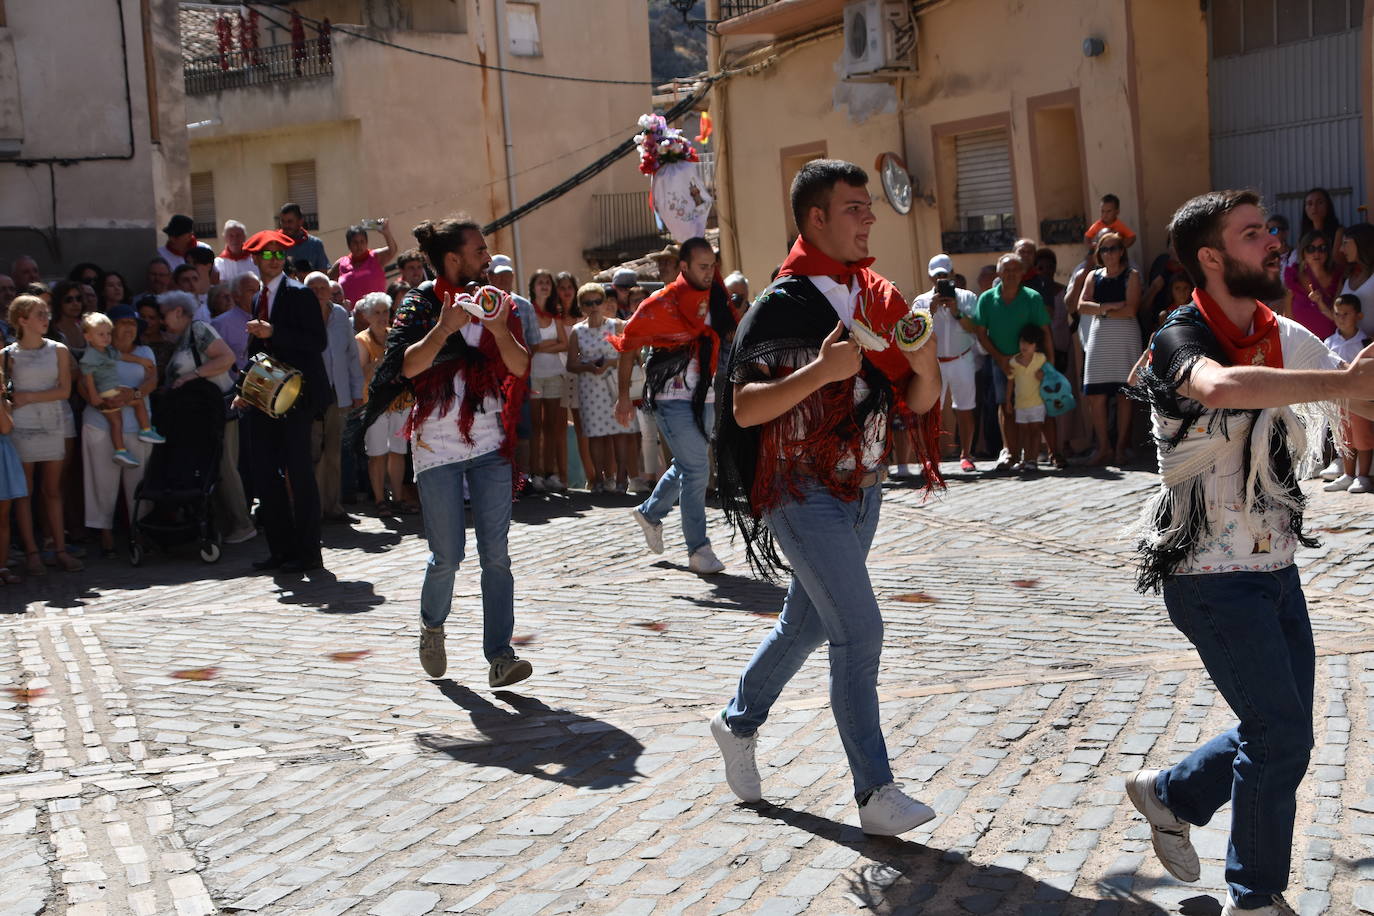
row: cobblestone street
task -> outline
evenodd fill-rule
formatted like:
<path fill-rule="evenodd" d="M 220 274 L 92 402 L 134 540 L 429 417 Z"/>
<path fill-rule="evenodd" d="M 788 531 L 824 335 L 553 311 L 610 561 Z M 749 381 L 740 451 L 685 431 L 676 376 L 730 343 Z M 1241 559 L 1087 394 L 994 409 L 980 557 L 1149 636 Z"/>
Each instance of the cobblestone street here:
<path fill-rule="evenodd" d="M 1112 471 L 1026 478 L 957 476 L 941 498 L 890 486 L 869 570 L 888 624 L 879 691 L 896 776 L 939 815 L 903 840 L 868 839 L 858 831 L 849 773 L 828 705 L 824 651 L 802 668 L 759 736 L 766 805 L 736 805 L 706 726 L 780 608 L 782 589 L 753 579 L 716 510 L 709 521 L 728 574 L 703 579 L 689 573 L 675 514 L 662 558 L 646 553 L 626 497 L 537 498 L 518 503 L 510 544 L 517 582 L 517 641 L 536 674 L 512 692 L 486 689 L 474 553 L 461 573 L 448 635 L 449 680 L 426 680 L 416 658 L 417 602 L 425 552 L 417 518 L 325 528 L 327 576 L 252 576 L 248 563 L 264 554 L 261 539 L 229 549 L 218 566 L 203 566 L 193 549 L 151 556 L 139 570 L 118 559 L 0 592 L 0 793 L 0 914 L 338 914 L 769 913 L 1219 914 L 1229 809 L 1194 836 L 1203 862 L 1201 882 L 1185 886 L 1168 877 L 1150 851 L 1148 829 L 1124 797 L 1125 773 L 1170 762 L 1234 720 L 1156 598 L 1135 594 L 1127 527 L 1156 476 Z M 1311 522 L 1324 544 L 1301 558 L 1318 645 L 1315 751 L 1300 797 L 1290 901 L 1302 914 L 1374 912 L 1374 634 L 1370 627 L 1372 501 L 1311 484 Z"/>

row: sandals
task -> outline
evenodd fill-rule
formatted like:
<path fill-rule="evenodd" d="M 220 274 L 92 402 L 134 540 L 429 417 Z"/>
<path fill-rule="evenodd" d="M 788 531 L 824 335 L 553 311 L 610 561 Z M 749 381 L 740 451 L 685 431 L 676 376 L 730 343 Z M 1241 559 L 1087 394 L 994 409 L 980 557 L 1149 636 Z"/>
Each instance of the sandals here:
<path fill-rule="evenodd" d="M 26 554 L 26 571 L 31 576 L 43 576 L 47 574 L 47 569 L 42 559 L 42 555 L 37 552 L 31 552 Z"/>
<path fill-rule="evenodd" d="M 413 503 L 402 501 L 396 504 L 397 512 L 402 515 L 413 515 L 420 513 L 420 507 Z"/>
<path fill-rule="evenodd" d="M 15 585 L 23 583 L 23 579 L 9 569 L 4 567 L 0 567 L 0 584 L 9 585 Z"/>
<path fill-rule="evenodd" d="M 393 505 L 389 499 L 384 498 L 375 502 L 375 512 L 378 517 L 387 517 L 392 515 L 394 511 Z"/>
<path fill-rule="evenodd" d="M 83 563 L 64 550 L 56 552 L 57 565 L 66 572 L 75 572 L 84 570 L 84 563 Z"/>

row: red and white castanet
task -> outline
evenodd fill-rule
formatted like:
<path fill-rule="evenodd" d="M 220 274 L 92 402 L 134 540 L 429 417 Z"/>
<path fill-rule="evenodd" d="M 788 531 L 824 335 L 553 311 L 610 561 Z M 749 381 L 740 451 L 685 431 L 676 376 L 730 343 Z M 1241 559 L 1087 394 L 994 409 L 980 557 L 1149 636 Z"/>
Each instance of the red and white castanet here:
<path fill-rule="evenodd" d="M 490 321 L 499 313 L 507 294 L 494 286 L 486 285 L 456 296 L 455 301 L 466 311 L 474 317 L 483 321 Z"/>

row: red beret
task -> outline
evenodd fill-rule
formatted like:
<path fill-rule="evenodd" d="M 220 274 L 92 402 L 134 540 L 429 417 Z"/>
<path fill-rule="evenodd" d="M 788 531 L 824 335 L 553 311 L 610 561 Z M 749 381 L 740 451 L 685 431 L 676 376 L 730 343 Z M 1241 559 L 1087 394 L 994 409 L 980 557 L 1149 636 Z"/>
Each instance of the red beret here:
<path fill-rule="evenodd" d="M 279 230 L 264 230 L 254 234 L 246 240 L 243 246 L 243 250 L 252 253 L 258 252 L 264 249 L 269 243 L 276 242 L 287 248 L 292 247 L 295 243 L 291 237 Z"/>

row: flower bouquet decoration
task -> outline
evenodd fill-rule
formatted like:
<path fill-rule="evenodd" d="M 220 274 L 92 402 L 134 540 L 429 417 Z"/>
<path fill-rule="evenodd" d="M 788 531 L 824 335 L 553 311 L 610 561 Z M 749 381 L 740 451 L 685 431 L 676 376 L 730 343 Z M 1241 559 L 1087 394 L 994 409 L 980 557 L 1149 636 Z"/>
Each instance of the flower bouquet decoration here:
<path fill-rule="evenodd" d="M 680 130 L 670 127 L 660 114 L 645 114 L 637 121 L 641 131 L 634 139 L 640 155 L 640 171 L 650 177 L 650 204 L 675 241 L 680 242 L 692 237 L 704 235 L 712 198 L 701 177 L 697 151 L 691 142 Z"/>

